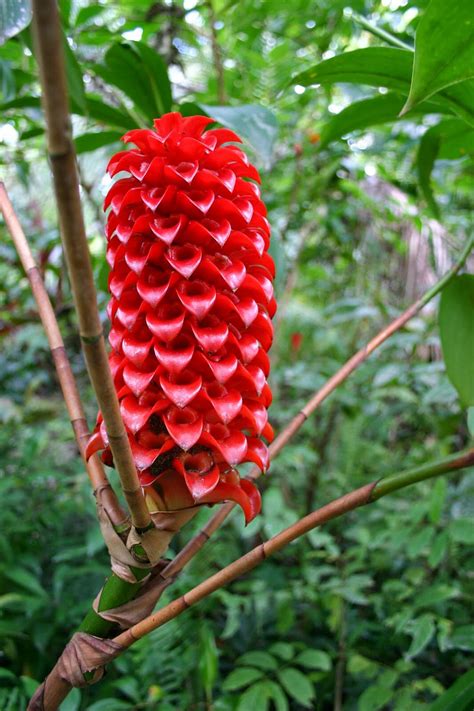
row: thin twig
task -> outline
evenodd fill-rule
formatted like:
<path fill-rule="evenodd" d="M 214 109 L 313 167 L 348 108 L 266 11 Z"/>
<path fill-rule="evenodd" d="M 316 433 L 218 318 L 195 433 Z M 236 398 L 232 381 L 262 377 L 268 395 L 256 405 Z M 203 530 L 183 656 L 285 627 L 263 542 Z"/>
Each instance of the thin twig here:
<path fill-rule="evenodd" d="M 249 552 L 204 581 L 186 593 L 116 637 L 113 641 L 126 649 L 147 634 L 173 619 L 190 607 L 237 578 L 247 573 L 277 551 L 316 527 L 359 507 L 371 503 L 393 492 L 424 480 L 474 465 L 474 448 L 464 452 L 453 455 L 441 461 L 415 468 L 374 481 L 339 498 L 306 516 Z"/>
<path fill-rule="evenodd" d="M 474 245 L 474 234 L 467 242 L 459 258 L 452 268 L 430 289 L 404 312 L 376 335 L 373 339 L 348 360 L 314 395 L 305 406 L 290 422 L 269 447 L 269 453 L 271 461 L 277 455 L 310 416 L 334 390 L 380 346 L 391 336 L 399 330 L 425 306 L 430 300 L 434 298 L 458 272 L 462 268 Z M 198 552 L 225 520 L 234 508 L 235 504 L 229 502 L 221 506 L 205 525 L 186 545 L 177 555 L 163 573 L 176 575 Z M 256 479 L 260 474 L 258 467 L 253 467 L 248 476 Z"/>
<path fill-rule="evenodd" d="M 4 184 L 0 181 L 0 209 L 31 287 L 42 323 L 47 336 L 58 378 L 78 447 L 85 464 L 94 492 L 100 492 L 101 499 L 114 525 L 121 526 L 127 518 L 107 478 L 100 459 L 95 455 L 86 462 L 85 453 L 89 432 L 79 392 L 64 345 L 55 314 L 40 272 L 6 190 Z"/>
<path fill-rule="evenodd" d="M 132 517 L 133 524 L 140 530 L 150 526 L 151 520 L 140 485 L 129 442 L 120 412 L 119 405 L 109 366 L 105 342 L 97 306 L 97 302 L 81 204 L 75 155 L 71 132 L 63 49 L 58 10 L 56 0 L 33 0 L 33 28 L 40 69 L 43 103 L 46 121 L 49 154 L 54 181 L 62 237 L 74 299 L 78 315 L 80 335 L 89 373 L 105 423 L 114 460 Z"/>

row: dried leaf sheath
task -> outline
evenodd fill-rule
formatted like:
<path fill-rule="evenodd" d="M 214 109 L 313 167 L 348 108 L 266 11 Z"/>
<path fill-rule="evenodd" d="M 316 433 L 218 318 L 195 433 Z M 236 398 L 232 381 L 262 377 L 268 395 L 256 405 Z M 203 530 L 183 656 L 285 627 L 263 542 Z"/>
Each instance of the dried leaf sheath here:
<path fill-rule="evenodd" d="M 132 130 L 123 138 L 137 147 L 119 153 L 108 164 L 109 175 L 127 174 L 112 185 L 105 201 L 107 217 L 107 258 L 110 265 L 110 362 L 124 420 L 140 478 L 152 507 L 171 510 L 199 503 L 213 503 L 228 499 L 241 505 L 249 522 L 260 510 L 260 497 L 253 483 L 238 476 L 235 466 L 250 460 L 264 471 L 268 466 L 268 452 L 262 437 L 271 442 L 274 435 L 266 414 L 272 395 L 266 380 L 269 372 L 268 350 L 272 341 L 271 319 L 276 309 L 272 284 L 274 265 L 268 251 L 270 231 L 257 183 L 259 175 L 240 148 L 230 144 L 240 140 L 231 130 L 206 128 L 213 120 L 202 116 L 184 118 L 176 112 L 155 120 L 155 130 Z M 102 450 L 105 463 L 113 464 L 101 415 L 89 446 L 89 452 Z"/>

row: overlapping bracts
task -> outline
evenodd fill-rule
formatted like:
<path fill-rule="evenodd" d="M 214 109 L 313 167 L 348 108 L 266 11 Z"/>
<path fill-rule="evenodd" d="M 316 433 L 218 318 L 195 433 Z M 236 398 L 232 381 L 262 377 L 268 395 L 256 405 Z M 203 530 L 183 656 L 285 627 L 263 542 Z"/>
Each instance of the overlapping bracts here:
<path fill-rule="evenodd" d="M 271 319 L 276 309 L 272 285 L 274 265 L 268 251 L 270 231 L 258 184 L 260 177 L 240 148 L 228 144 L 241 141 L 232 131 L 223 128 L 206 129 L 213 120 L 202 116 L 185 117 L 173 112 L 154 121 L 155 130 L 131 130 L 122 140 L 137 147 L 117 153 L 108 164 L 109 175 L 119 177 L 108 192 L 104 207 L 108 212 L 106 231 L 110 297 L 108 309 L 111 325 L 109 339 L 112 349 L 110 361 L 122 413 L 139 475 L 150 504 L 159 509 L 172 509 L 229 499 L 241 504 L 248 522 L 260 511 L 259 492 L 250 481 L 240 478 L 235 468 L 241 462 L 254 462 L 264 471 L 268 465 L 268 452 L 262 437 L 271 442 L 273 433 L 266 414 L 272 395 L 266 380 L 269 372 L 268 350 L 272 341 Z M 114 465 L 101 414 L 88 446 L 88 453 L 103 450 L 103 462 Z"/>

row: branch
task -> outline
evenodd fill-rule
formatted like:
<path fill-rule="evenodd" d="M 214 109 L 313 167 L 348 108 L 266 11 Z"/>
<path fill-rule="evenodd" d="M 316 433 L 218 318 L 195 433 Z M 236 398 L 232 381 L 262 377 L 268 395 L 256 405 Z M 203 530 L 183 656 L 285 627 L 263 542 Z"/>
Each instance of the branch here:
<path fill-rule="evenodd" d="M 133 526 L 144 530 L 152 524 L 140 485 L 128 439 L 123 423 L 108 360 L 104 337 L 97 307 L 97 302 L 81 204 L 74 148 L 72 141 L 61 30 L 56 0 L 33 0 L 33 27 L 40 70 L 40 77 L 48 140 L 48 149 L 54 181 L 62 237 L 74 299 L 78 316 L 81 341 L 90 377 L 105 423 L 115 464 L 132 517 Z"/>
<path fill-rule="evenodd" d="M 411 485 L 430 478 L 462 469 L 474 464 L 474 447 L 464 452 L 453 455 L 441 461 L 415 468 L 379 479 L 341 497 L 306 516 L 241 557 L 183 595 L 121 634 L 113 640 L 123 651 L 144 636 L 177 616 L 212 593 L 248 572 L 288 544 L 317 527 L 363 505 L 370 504 L 387 495 Z"/>
<path fill-rule="evenodd" d="M 31 287 L 42 323 L 47 336 L 58 378 L 68 412 L 78 448 L 85 463 L 86 469 L 95 494 L 101 497 L 104 506 L 109 514 L 113 524 L 119 527 L 128 520 L 108 480 L 100 459 L 95 455 L 87 461 L 85 457 L 85 448 L 89 436 L 89 432 L 79 392 L 64 345 L 55 314 L 39 269 L 35 261 L 26 238 L 7 193 L 4 184 L 0 181 L 0 209 Z"/>
<path fill-rule="evenodd" d="M 348 378 L 351 373 L 355 370 L 381 345 L 391 336 L 399 330 L 412 318 L 422 310 L 424 306 L 438 294 L 459 271 L 465 263 L 474 245 L 474 234 L 468 240 L 458 259 L 451 269 L 430 289 L 398 317 L 382 330 L 370 341 L 344 364 L 313 396 L 304 407 L 290 422 L 269 447 L 270 461 L 274 458 L 300 428 L 306 420 L 338 386 Z M 169 566 L 175 576 L 198 552 L 225 520 L 236 505 L 232 503 L 226 503 L 221 506 L 209 520 L 199 533 L 195 535 L 177 555 Z M 260 470 L 254 466 L 249 474 L 250 478 L 257 478 L 260 474 Z"/>

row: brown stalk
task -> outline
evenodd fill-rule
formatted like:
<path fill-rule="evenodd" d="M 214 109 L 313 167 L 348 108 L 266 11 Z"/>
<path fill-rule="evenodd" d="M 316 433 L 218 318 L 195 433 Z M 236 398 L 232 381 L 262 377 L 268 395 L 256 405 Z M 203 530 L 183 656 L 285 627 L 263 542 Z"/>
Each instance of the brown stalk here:
<path fill-rule="evenodd" d="M 114 525 L 121 525 L 126 520 L 126 516 L 107 478 L 100 459 L 95 455 L 86 462 L 85 449 L 89 436 L 89 432 L 79 392 L 64 345 L 55 314 L 40 272 L 6 190 L 4 184 L 0 181 L 0 210 L 30 284 L 47 337 L 59 381 L 79 451 L 85 462 L 87 472 L 94 491 L 100 494 L 103 503 Z"/>
<path fill-rule="evenodd" d="M 320 509 L 309 514 L 267 541 L 254 548 L 249 552 L 204 581 L 191 590 L 148 617 L 114 638 L 114 642 L 118 644 L 124 649 L 128 648 L 137 640 L 166 623 L 220 588 L 230 583 L 238 577 L 247 573 L 258 565 L 271 555 L 312 529 L 347 512 L 370 502 L 372 492 L 377 482 L 372 482 L 333 501 Z"/>
<path fill-rule="evenodd" d="M 342 496 L 319 509 L 314 511 L 258 546 L 155 613 L 149 616 L 116 637 L 113 641 L 123 649 L 127 648 L 139 639 L 172 619 L 220 588 L 228 584 L 238 577 L 247 573 L 271 555 L 314 528 L 357 508 L 366 504 L 370 504 L 387 495 L 411 485 L 431 478 L 463 469 L 474 465 L 474 448 L 456 453 L 440 461 L 427 464 L 381 478 Z"/>
<path fill-rule="evenodd" d="M 59 214 L 60 227 L 72 290 L 78 316 L 81 341 L 90 377 L 106 427 L 114 460 L 135 527 L 145 529 L 152 523 L 140 485 L 128 439 L 122 419 L 112 377 L 110 371 L 104 337 L 97 307 L 97 302 L 80 198 L 77 168 L 70 121 L 61 28 L 56 0 L 33 0 L 33 29 L 39 66 L 48 142 L 48 147 Z"/>

